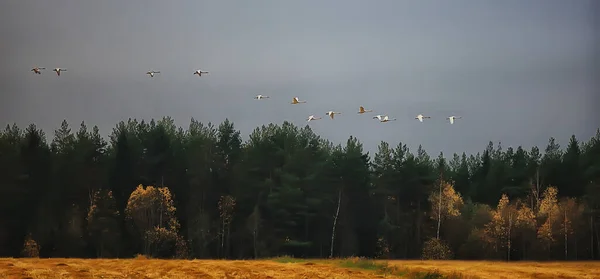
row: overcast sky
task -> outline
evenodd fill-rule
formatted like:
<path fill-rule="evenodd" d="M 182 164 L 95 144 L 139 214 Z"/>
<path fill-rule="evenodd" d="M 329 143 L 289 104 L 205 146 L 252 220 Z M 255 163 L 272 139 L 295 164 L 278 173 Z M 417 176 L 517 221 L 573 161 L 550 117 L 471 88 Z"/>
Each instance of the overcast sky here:
<path fill-rule="evenodd" d="M 321 120 L 309 123 L 316 133 L 337 143 L 345 142 L 350 135 L 358 137 L 370 152 L 383 140 L 394 146 L 401 142 L 414 149 L 421 143 L 433 158 L 441 151 L 475 153 L 483 150 L 489 141 L 501 141 L 503 146 L 544 147 L 552 135 L 563 147 L 572 133 L 587 141 L 600 126 L 600 10 L 600 1 L 568 0 L 443 1 L 365 0 L 239 1 L 1 0 L 0 10 L 0 124 L 18 123 L 21 127 L 34 122 L 51 137 L 64 118 L 77 129 L 83 120 L 90 126 L 97 125 L 106 137 L 118 121 L 133 118 L 149 120 L 167 115 L 173 117 L 178 125 L 186 127 L 192 117 L 203 122 L 219 123 L 228 117 L 246 138 L 255 127 L 273 122 L 280 125 L 285 119 L 303 127 L 309 114 L 324 116 Z M 399 120 L 381 124 L 368 115 L 357 115 L 359 105 Z M 334 120 L 326 118 L 325 112 L 331 110 L 343 112 Z M 192 74 L 198 67 L 211 73 L 200 78 Z M 463 116 L 452 126 L 444 118 L 451 115 Z M 308 100 L 306 104 L 290 105 L 293 96 Z M 420 124 L 414 117 L 420 113 L 433 117 Z M 34 66 L 47 67 L 41 76 L 29 70 Z M 59 77 L 50 70 L 56 66 L 68 69 Z M 154 79 L 144 74 L 147 70 L 162 71 Z M 263 101 L 252 100 L 257 93 L 272 97 Z"/>

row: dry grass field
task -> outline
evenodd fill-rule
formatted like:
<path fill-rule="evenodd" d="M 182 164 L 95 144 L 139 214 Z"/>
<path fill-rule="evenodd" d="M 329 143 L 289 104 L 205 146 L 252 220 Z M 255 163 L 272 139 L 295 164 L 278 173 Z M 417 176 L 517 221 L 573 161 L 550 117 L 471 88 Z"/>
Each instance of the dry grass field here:
<path fill-rule="evenodd" d="M 512 263 L 477 261 L 375 261 L 355 259 L 331 260 L 301 260 L 282 258 L 270 260 L 244 261 L 209 260 L 164 260 L 142 259 L 121 259 L 117 260 L 99 259 L 9 259 L 0 259 L 0 278 L 22 279 L 71 278 L 171 278 L 175 279 L 194 278 L 255 278 L 260 279 L 273 278 L 325 278 L 329 279 L 356 278 L 422 278 L 426 279 L 459 278 L 600 278 L 600 262 L 540 263 L 529 262 L 519 263 Z"/>
<path fill-rule="evenodd" d="M 436 270 L 443 274 L 458 274 L 462 275 L 466 278 L 495 279 L 514 279 L 528 278 L 545 279 L 560 279 L 575 278 L 579 279 L 596 278 L 600 279 L 600 261 L 572 262 L 513 262 L 509 263 L 505 262 L 485 261 L 418 261 L 388 261 L 389 265 L 402 267 L 414 271 L 429 271 Z"/>

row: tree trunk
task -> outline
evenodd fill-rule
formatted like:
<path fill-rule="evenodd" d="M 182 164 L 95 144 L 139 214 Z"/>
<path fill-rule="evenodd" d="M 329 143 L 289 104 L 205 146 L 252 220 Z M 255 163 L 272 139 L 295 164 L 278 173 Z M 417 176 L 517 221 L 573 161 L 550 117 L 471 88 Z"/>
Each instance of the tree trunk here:
<path fill-rule="evenodd" d="M 336 225 L 339 214 L 340 207 L 342 194 L 342 189 L 340 189 L 338 195 L 338 203 L 336 211 L 334 218 L 333 225 L 330 250 L 330 256 L 328 257 L 332 258 L 333 256 L 334 244 Z"/>
<path fill-rule="evenodd" d="M 416 237 L 416 241 L 417 245 L 421 244 L 421 220 L 422 222 L 421 215 L 421 204 L 419 199 L 417 202 L 417 218 Z M 419 248 L 421 247 L 416 247 Z"/>
<path fill-rule="evenodd" d="M 440 178 L 439 189 L 439 198 L 438 209 L 437 232 L 436 237 L 439 241 L 440 237 L 441 217 L 442 198 L 442 181 Z"/>
<path fill-rule="evenodd" d="M 507 261 L 510 261 L 511 245 L 511 237 L 512 219 L 512 213 L 509 213 L 508 231 L 507 236 L 507 248 L 508 246 L 507 253 Z"/>
<path fill-rule="evenodd" d="M 594 224 L 596 239 L 596 251 L 597 253 L 600 252 L 600 236 L 598 230 L 597 224 Z"/>
<path fill-rule="evenodd" d="M 567 221 L 567 213 L 565 208 L 564 213 L 564 219 L 563 223 L 564 229 L 564 246 L 565 260 L 569 259 L 568 258 L 568 237 L 567 232 L 568 234 Z"/>
<path fill-rule="evenodd" d="M 593 215 L 591 215 L 590 218 L 590 230 L 591 228 L 590 234 L 591 238 L 590 236 L 590 259 L 592 259 L 592 261 L 595 257 L 594 250 L 594 228 Z"/>
<path fill-rule="evenodd" d="M 254 257 L 255 259 L 259 258 L 257 256 L 257 249 L 256 245 L 257 241 L 257 232 L 255 228 L 253 235 L 253 243 Z"/>
<path fill-rule="evenodd" d="M 230 236 L 230 224 L 227 224 L 227 233 L 225 254 L 225 258 L 228 258 L 230 254 L 230 241 L 231 243 Z"/>
<path fill-rule="evenodd" d="M 221 237 L 221 246 L 219 250 L 220 250 L 220 255 L 222 259 L 223 256 L 223 251 L 225 235 L 225 219 L 222 219 Z"/>

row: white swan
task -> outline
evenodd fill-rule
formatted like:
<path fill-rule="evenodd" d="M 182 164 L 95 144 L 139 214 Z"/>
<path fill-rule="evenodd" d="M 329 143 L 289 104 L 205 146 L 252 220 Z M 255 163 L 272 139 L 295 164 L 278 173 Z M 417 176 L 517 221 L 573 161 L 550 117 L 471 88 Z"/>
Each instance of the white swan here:
<path fill-rule="evenodd" d="M 390 118 L 386 115 L 387 116 L 383 117 L 384 118 L 379 121 L 381 122 L 385 122 L 394 121 L 398 120 L 396 118 L 392 119 L 388 119 Z"/>
<path fill-rule="evenodd" d="M 199 69 L 197 70 L 192 74 L 197 75 L 200 77 L 203 75 L 201 74 L 206 74 L 210 73 L 206 71 L 202 71 Z"/>
<path fill-rule="evenodd" d="M 318 120 L 322 118 L 320 117 L 315 117 L 314 115 L 310 115 L 307 119 L 307 122 L 309 122 L 313 120 Z"/>
<path fill-rule="evenodd" d="M 306 103 L 306 101 L 300 101 L 298 97 L 294 97 L 291 103 L 291 104 L 295 104 Z"/>
<path fill-rule="evenodd" d="M 329 115 L 331 119 L 334 119 L 334 115 L 337 114 L 341 114 L 341 112 L 328 111 L 327 113 L 326 111 L 326 115 Z"/>
<path fill-rule="evenodd" d="M 149 71 L 145 74 L 147 74 L 151 77 L 154 77 L 154 74 L 159 73 L 161 72 L 159 71 Z"/>
<path fill-rule="evenodd" d="M 59 77 L 60 75 L 60 73 L 64 71 L 68 71 L 66 69 L 60 68 L 56 68 L 52 70 L 56 72 Z"/>
<path fill-rule="evenodd" d="M 451 116 L 446 119 L 449 119 L 451 125 L 452 124 L 453 124 L 455 119 L 460 119 L 463 117 Z"/>
<path fill-rule="evenodd" d="M 36 74 L 41 74 L 41 70 L 47 69 L 44 67 L 35 67 L 30 70 L 32 71 Z"/>
<path fill-rule="evenodd" d="M 382 120 L 383 116 L 384 115 L 377 115 L 372 118 L 374 119 L 378 119 L 380 122 Z"/>
<path fill-rule="evenodd" d="M 254 99 L 260 100 L 262 99 L 269 98 L 269 96 L 262 95 L 258 94 L 260 95 L 257 95 Z"/>
<path fill-rule="evenodd" d="M 372 112 L 372 110 L 366 110 L 362 105 L 361 107 L 360 105 L 358 114 L 363 114 L 367 112 Z"/>
<path fill-rule="evenodd" d="M 428 116 L 424 116 L 421 114 L 418 115 L 414 118 L 417 119 L 421 122 L 423 122 L 423 119 L 428 119 L 432 117 Z"/>

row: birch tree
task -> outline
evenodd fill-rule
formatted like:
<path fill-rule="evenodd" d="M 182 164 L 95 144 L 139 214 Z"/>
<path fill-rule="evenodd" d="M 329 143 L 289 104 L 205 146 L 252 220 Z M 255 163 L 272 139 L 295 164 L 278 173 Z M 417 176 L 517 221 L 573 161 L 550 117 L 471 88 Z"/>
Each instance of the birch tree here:
<path fill-rule="evenodd" d="M 430 214 L 431 219 L 435 220 L 437 223 L 437 229 L 436 238 L 440 240 L 440 231 L 441 225 L 443 220 L 449 217 L 455 217 L 460 216 L 460 209 L 464 203 L 460 194 L 454 190 L 453 185 L 441 179 L 437 191 L 432 191 L 429 196 L 428 200 L 432 206 Z"/>

